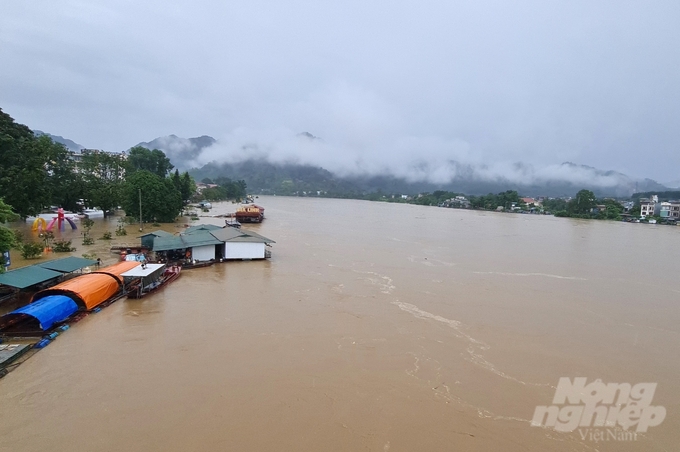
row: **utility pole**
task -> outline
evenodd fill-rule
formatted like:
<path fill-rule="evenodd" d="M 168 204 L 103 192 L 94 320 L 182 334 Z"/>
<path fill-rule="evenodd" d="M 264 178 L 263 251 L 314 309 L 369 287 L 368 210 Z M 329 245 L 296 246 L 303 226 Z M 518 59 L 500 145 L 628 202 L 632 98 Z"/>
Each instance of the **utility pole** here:
<path fill-rule="evenodd" d="M 139 210 L 140 222 L 140 226 L 139 231 L 142 232 L 143 230 L 142 210 L 142 205 L 141 188 L 139 190 Z"/>

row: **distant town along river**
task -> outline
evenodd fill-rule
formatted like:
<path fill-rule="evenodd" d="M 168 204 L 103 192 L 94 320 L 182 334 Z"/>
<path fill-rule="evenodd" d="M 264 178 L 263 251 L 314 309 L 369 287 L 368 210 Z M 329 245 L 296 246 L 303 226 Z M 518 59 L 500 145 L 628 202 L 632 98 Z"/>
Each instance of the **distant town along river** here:
<path fill-rule="evenodd" d="M 277 197 L 259 197 L 268 212 L 264 223 L 243 226 L 275 240 L 271 260 L 228 263 L 184 272 L 177 282 L 143 300 L 122 300 L 79 323 L 0 381 L 0 451 L 147 450 L 324 451 L 372 450 L 377 451 L 561 451 L 676 450 L 680 425 L 680 361 L 680 315 L 676 257 L 680 255 L 680 228 L 650 226 L 639 228 L 626 224 L 348 200 Z M 666 419 L 633 441 L 594 441 L 595 436 L 530 426 L 536 407 L 552 405 L 558 381 L 563 377 L 622 383 L 657 382 L 654 404 L 668 408 Z M 233 204 L 216 204 L 210 214 L 233 212 Z M 201 218 L 202 223 L 224 224 L 221 218 Z"/>

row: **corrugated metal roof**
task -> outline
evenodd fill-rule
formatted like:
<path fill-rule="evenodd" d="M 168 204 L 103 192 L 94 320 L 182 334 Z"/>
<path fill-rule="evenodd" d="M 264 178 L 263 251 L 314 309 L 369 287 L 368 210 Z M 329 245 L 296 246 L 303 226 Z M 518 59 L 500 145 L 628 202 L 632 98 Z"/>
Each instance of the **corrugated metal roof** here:
<path fill-rule="evenodd" d="M 228 242 L 232 241 L 237 242 L 272 243 L 276 243 L 274 241 L 256 233 L 248 230 L 240 229 L 230 227 L 226 227 L 219 230 L 210 231 L 211 234 L 223 242 Z"/>
<path fill-rule="evenodd" d="M 211 225 L 199 225 L 189 229 L 184 233 L 179 236 L 162 237 L 158 237 L 154 240 L 153 251 L 164 251 L 211 245 L 217 245 L 228 242 L 276 243 L 274 241 L 251 231 L 227 227 L 222 227 Z"/>
<path fill-rule="evenodd" d="M 216 238 L 224 242 L 234 238 L 242 236 L 244 234 L 240 230 L 235 228 L 230 227 L 226 227 L 216 230 L 210 231 L 210 234 Z"/>
<path fill-rule="evenodd" d="M 276 242 L 266 237 L 252 231 L 248 230 L 242 230 L 242 232 L 254 238 L 258 238 L 261 242 L 268 243 L 276 243 Z"/>
<path fill-rule="evenodd" d="M 170 250 L 183 249 L 187 247 L 183 240 L 181 236 L 172 236 L 170 237 L 158 237 L 154 240 L 153 247 L 153 251 L 166 251 Z"/>
<path fill-rule="evenodd" d="M 26 267 L 10 271 L 0 275 L 0 284 L 21 289 L 45 282 L 62 276 L 62 273 L 44 268 L 37 265 Z"/>
<path fill-rule="evenodd" d="M 219 226 L 208 224 L 200 224 L 202 225 L 197 225 L 190 227 L 183 231 L 183 234 L 193 234 L 198 232 L 207 231 L 211 231 L 219 229 L 223 229 Z"/>
<path fill-rule="evenodd" d="M 169 237 L 173 236 L 173 234 L 162 230 L 157 230 L 148 233 L 141 236 L 139 237 L 145 237 L 151 235 L 155 236 L 156 237 Z"/>
<path fill-rule="evenodd" d="M 77 257 L 68 257 L 59 259 L 37 264 L 40 267 L 64 273 L 68 273 L 96 264 L 95 260 L 88 259 Z"/>
<path fill-rule="evenodd" d="M 265 239 L 259 237 L 249 236 L 244 235 L 244 236 L 234 238 L 227 241 L 231 243 L 236 242 L 261 243 L 275 243 L 275 242 Z"/>
<path fill-rule="evenodd" d="M 197 231 L 193 233 L 186 235 L 182 235 L 181 237 L 183 241 L 186 245 L 188 247 L 203 246 L 208 245 L 216 245 L 224 242 L 220 240 L 207 231 Z"/>

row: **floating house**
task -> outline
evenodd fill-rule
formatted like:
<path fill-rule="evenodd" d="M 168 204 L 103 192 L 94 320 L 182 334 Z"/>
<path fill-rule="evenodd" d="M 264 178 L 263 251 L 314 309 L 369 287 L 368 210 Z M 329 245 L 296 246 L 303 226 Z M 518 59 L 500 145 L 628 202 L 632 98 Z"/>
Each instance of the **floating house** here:
<path fill-rule="evenodd" d="M 141 243 L 142 247 L 150 250 L 153 249 L 153 245 L 156 238 L 161 237 L 173 237 L 173 234 L 162 230 L 157 230 L 152 232 L 145 234 L 141 236 Z"/>
<path fill-rule="evenodd" d="M 115 299 L 123 294 L 124 273 L 141 264 L 138 262 L 123 261 L 95 272 L 88 273 L 63 282 L 52 287 L 38 292 L 32 298 L 31 303 L 25 306 L 0 317 L 0 333 L 18 333 L 47 331 L 56 324 L 64 321 L 79 311 L 89 311 L 96 308 L 104 303 Z"/>
<path fill-rule="evenodd" d="M 73 276 L 74 272 L 80 271 L 84 268 L 95 265 L 97 262 L 93 260 L 75 257 L 65 257 L 67 258 L 57 259 L 9 271 L 0 275 L 0 285 L 10 287 L 19 290 L 35 291 L 47 285 L 54 284 Z"/>
<path fill-rule="evenodd" d="M 275 241 L 250 231 L 228 227 L 223 227 L 212 225 L 198 225 L 189 228 L 178 236 L 166 237 L 155 237 L 153 251 L 157 253 L 166 253 L 170 256 L 183 256 L 194 261 L 214 261 L 240 259 L 264 259 L 272 256 L 266 248 Z"/>
<path fill-rule="evenodd" d="M 240 207 L 236 210 L 235 215 L 236 220 L 242 223 L 261 223 L 264 218 L 264 207 L 259 206 L 255 204 L 248 205 L 244 205 Z"/>

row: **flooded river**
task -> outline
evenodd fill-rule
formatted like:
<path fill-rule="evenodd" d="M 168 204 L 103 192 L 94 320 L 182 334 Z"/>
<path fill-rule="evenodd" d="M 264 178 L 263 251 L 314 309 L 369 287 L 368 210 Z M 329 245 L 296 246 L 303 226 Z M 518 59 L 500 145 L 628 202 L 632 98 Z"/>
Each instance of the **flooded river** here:
<path fill-rule="evenodd" d="M 677 257 L 680 253 L 680 227 L 577 220 L 346 200 L 260 197 L 267 218 L 263 224 L 244 226 L 276 241 L 271 260 L 227 263 L 183 272 L 179 280 L 158 293 L 141 300 L 122 300 L 82 321 L 0 381 L 0 451 L 360 451 L 672 451 L 680 444 L 680 319 Z M 559 377 L 599 379 L 606 383 L 658 383 L 652 405 L 666 407 L 666 420 L 630 441 L 596 441 L 576 431 L 563 433 L 529 425 L 537 406 L 552 405 Z M 95 247 L 98 256 L 113 261 L 101 240 Z M 211 213 L 234 211 L 233 204 L 217 204 Z M 95 228 L 115 230 L 115 221 L 99 222 Z M 222 219 L 202 218 L 203 223 L 224 224 Z M 131 225 L 128 241 L 138 240 Z"/>

